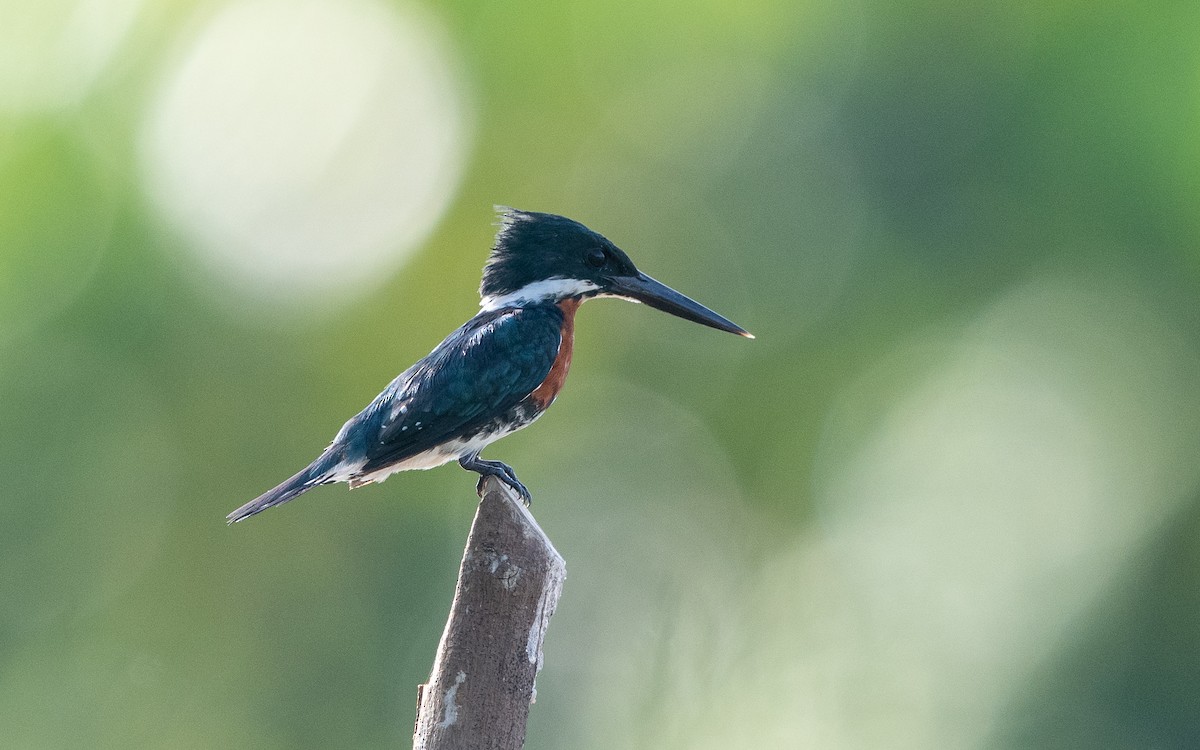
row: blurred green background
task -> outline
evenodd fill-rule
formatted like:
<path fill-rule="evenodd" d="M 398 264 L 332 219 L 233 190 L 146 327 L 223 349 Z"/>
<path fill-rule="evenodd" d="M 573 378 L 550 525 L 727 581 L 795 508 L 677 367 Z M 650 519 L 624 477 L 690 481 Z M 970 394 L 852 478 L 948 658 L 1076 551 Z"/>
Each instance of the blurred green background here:
<path fill-rule="evenodd" d="M 416 691 L 431 666 L 475 502 L 474 477 L 452 466 L 354 492 L 332 486 L 231 529 L 223 515 L 302 467 L 385 383 L 473 313 L 497 203 L 567 214 L 608 235 L 647 271 L 754 331 L 751 343 L 613 300 L 591 303 L 579 317 L 574 374 L 556 406 L 537 425 L 490 448 L 533 488 L 535 513 L 568 561 L 569 579 L 549 633 L 528 748 L 1200 748 L 1200 16 L 1197 3 L 761 0 L 685 3 L 650 0 L 403 3 L 390 0 L 0 0 L 0 745 L 15 748 L 385 748 L 409 743 Z"/>

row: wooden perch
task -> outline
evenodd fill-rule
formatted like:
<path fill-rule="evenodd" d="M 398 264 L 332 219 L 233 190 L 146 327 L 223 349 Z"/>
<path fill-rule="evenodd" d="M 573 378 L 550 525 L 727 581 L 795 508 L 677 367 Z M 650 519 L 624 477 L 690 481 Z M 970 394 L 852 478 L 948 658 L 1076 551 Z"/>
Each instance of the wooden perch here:
<path fill-rule="evenodd" d="M 414 750 L 518 750 L 523 746 L 529 707 L 535 696 L 534 678 L 542 666 L 542 641 L 559 597 L 566 572 L 564 561 L 514 491 L 494 477 L 489 477 L 466 544 L 451 611 L 436 654 L 430 680 L 418 688 L 418 708 L 414 734 Z"/>

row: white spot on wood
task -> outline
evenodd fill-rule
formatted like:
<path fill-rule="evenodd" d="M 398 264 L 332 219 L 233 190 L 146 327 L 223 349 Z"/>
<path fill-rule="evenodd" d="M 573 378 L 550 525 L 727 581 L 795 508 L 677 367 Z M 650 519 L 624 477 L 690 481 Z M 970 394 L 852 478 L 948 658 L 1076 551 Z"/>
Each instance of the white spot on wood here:
<path fill-rule="evenodd" d="M 459 671 L 456 676 L 454 684 L 447 690 L 444 699 L 445 709 L 444 718 L 439 724 L 439 728 L 446 728 L 454 725 L 457 720 L 459 707 L 456 702 L 456 694 L 460 685 L 464 683 L 467 677 L 464 671 Z"/>
<path fill-rule="evenodd" d="M 530 663 L 535 664 L 536 672 L 541 670 L 543 662 L 542 646 L 550 619 L 556 608 L 566 573 L 565 566 L 559 557 L 559 564 L 554 565 L 548 573 L 536 610 L 534 620 L 527 641 L 527 657 Z"/>
<path fill-rule="evenodd" d="M 495 574 L 499 567 L 503 562 L 507 561 L 508 557 L 507 555 L 494 556 L 489 567 L 489 573 Z"/>
<path fill-rule="evenodd" d="M 522 569 L 511 563 L 509 556 L 505 554 L 488 553 L 488 572 L 497 577 L 500 583 L 507 591 L 512 592 L 516 587 L 522 575 Z"/>
<path fill-rule="evenodd" d="M 547 550 L 550 561 L 550 567 L 544 580 L 544 584 L 535 613 L 535 617 L 527 638 L 526 653 L 529 662 L 536 665 L 534 671 L 540 671 L 543 663 L 542 645 L 550 620 L 556 608 L 566 576 L 566 567 L 565 562 L 543 530 L 533 517 L 528 507 L 515 499 L 513 503 L 525 517 L 529 529 L 540 538 Z"/>

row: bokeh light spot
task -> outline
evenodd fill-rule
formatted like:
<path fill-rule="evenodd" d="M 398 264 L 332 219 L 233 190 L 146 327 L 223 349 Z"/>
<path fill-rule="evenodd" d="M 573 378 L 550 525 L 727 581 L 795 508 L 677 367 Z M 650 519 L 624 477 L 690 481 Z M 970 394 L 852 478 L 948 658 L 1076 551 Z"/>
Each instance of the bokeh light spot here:
<path fill-rule="evenodd" d="M 978 744 L 1022 683 L 1089 606 L 1093 606 L 1176 503 L 1195 489 L 1198 470 L 1191 450 L 1200 431 L 1196 350 L 1168 325 L 1143 290 L 1097 280 L 1045 277 L 1011 291 L 953 334 L 942 330 L 937 346 L 923 341 L 907 357 L 941 356 L 926 362 L 926 374 L 898 393 L 886 385 L 896 372 L 912 372 L 911 366 L 894 358 L 847 390 L 829 419 L 827 445 L 818 458 L 817 501 L 822 510 L 821 543 L 842 575 L 849 606 L 861 614 L 860 646 L 869 650 L 865 666 L 873 693 L 851 706 L 856 714 L 879 717 L 875 726 L 853 730 L 865 741 L 883 727 L 905 731 L 890 747 L 962 747 Z M 875 404 L 873 420 L 863 420 L 864 404 Z"/>
<path fill-rule="evenodd" d="M 250 299 L 266 300 L 294 310 L 315 300 L 343 300 L 363 293 L 387 278 L 428 235 L 447 206 L 461 174 L 466 141 L 462 87 L 437 29 L 427 18 L 367 0 L 349 2 L 258 0 L 226 6 L 187 41 L 145 119 L 141 151 L 146 187 L 158 208 L 184 235 L 196 259 Z"/>
<path fill-rule="evenodd" d="M 41 0 L 35 3 L 0 2 L 0 110 L 15 113 L 37 112 L 71 105 L 79 100 L 96 80 L 126 36 L 142 5 L 141 0 Z"/>

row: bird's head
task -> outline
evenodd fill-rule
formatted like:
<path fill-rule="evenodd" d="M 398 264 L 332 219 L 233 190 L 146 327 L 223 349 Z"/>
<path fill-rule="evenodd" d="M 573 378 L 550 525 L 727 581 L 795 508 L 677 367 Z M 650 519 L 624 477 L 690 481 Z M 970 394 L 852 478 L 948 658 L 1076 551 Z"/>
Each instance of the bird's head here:
<path fill-rule="evenodd" d="M 497 309 L 541 302 L 556 302 L 573 297 L 611 296 L 642 303 L 694 322 L 751 338 L 751 334 L 729 320 L 639 271 L 627 255 L 606 238 L 583 225 L 563 216 L 498 207 L 500 226 L 491 255 L 485 267 L 480 290 L 483 309 Z"/>

